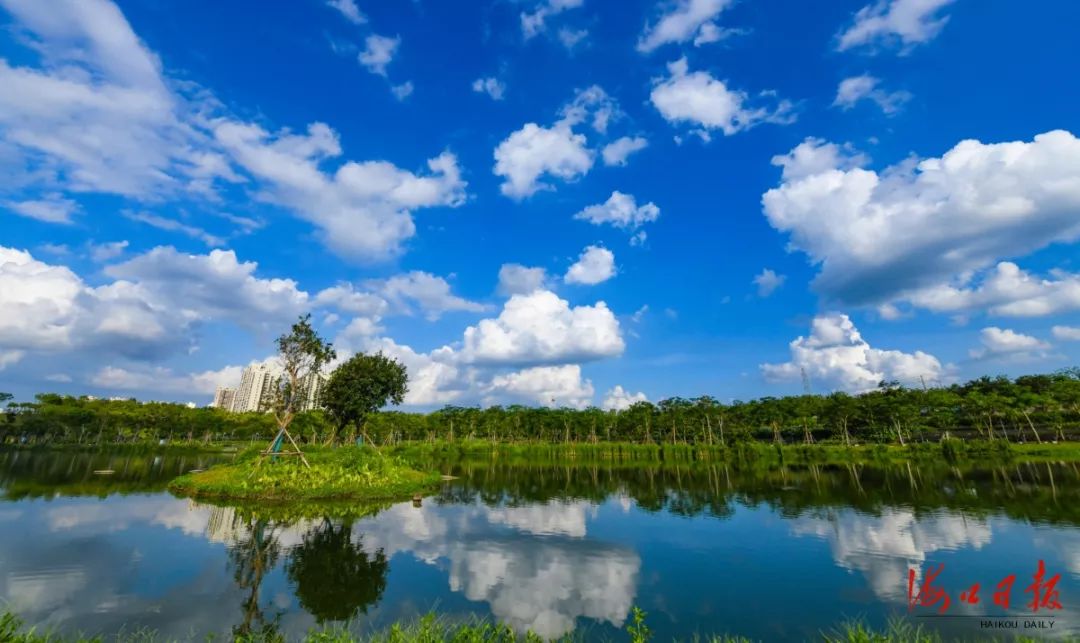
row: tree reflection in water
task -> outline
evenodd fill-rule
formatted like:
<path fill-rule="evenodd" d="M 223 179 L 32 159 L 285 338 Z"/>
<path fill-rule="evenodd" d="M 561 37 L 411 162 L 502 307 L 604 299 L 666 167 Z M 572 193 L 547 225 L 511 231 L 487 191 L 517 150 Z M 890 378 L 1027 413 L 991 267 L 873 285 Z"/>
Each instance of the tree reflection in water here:
<path fill-rule="evenodd" d="M 382 549 L 364 550 L 362 538 L 353 533 L 353 525 L 358 518 L 379 513 L 386 505 L 342 506 L 305 503 L 301 505 L 276 505 L 264 507 L 214 507 L 209 528 L 210 534 L 231 543 L 228 560 L 235 583 L 243 592 L 242 621 L 232 628 L 233 637 L 246 640 L 283 640 L 280 630 L 282 611 L 267 615 L 268 609 L 260 600 L 261 586 L 265 578 L 278 564 L 284 553 L 284 570 L 302 607 L 321 624 L 330 621 L 346 621 L 365 612 L 380 599 L 386 587 L 389 563 Z"/>
<path fill-rule="evenodd" d="M 351 519 L 336 524 L 327 516 L 322 522 L 305 533 L 301 544 L 292 549 L 285 567 L 289 579 L 295 586 L 295 593 L 301 604 L 321 624 L 327 621 L 345 621 L 367 611 L 368 607 L 378 601 L 386 587 L 388 561 L 382 549 L 378 549 L 371 555 L 364 551 L 360 536 L 354 543 Z"/>
<path fill-rule="evenodd" d="M 442 490 L 434 502 L 446 504 L 468 504 L 478 500 L 487 506 L 541 502 L 583 500 L 599 503 L 613 496 L 625 495 L 645 512 L 667 512 L 690 517 L 704 515 L 722 518 L 731 516 L 737 506 L 768 506 L 788 519 L 829 507 L 875 512 L 884 507 L 912 507 L 922 512 L 948 510 L 983 517 L 996 515 L 1043 524 L 1080 526 L 1080 503 L 1067 501 L 1080 495 L 1080 462 L 1056 462 L 1017 461 L 957 466 L 940 461 L 827 464 L 799 463 L 767 466 L 756 463 L 708 463 L 667 465 L 580 465 L 524 464 L 466 459 L 442 464 L 460 480 Z"/>
<path fill-rule="evenodd" d="M 1071 528 L 1080 525 L 1080 505 L 1067 501 L 1080 491 L 1080 466 L 1071 462 L 1017 462 L 959 466 L 937 461 L 829 464 L 801 463 L 764 467 L 734 463 L 677 464 L 665 466 L 527 465 L 485 461 L 459 461 L 447 468 L 458 477 L 417 508 L 406 503 L 371 508 L 288 505 L 252 509 L 264 520 L 247 519 L 243 537 L 233 536 L 237 585 L 245 589 L 244 620 L 235 634 L 265 637 L 274 634 L 280 617 L 261 612 L 257 586 L 272 566 L 279 563 L 301 607 L 319 623 L 347 621 L 366 614 L 383 598 L 389 573 L 389 559 L 401 551 L 446 569 L 449 591 L 472 601 L 487 602 L 491 618 L 556 638 L 573 630 L 580 619 L 621 629 L 630 606 L 649 597 L 638 593 L 643 563 L 635 545 L 587 529 L 589 520 L 608 521 L 592 512 L 603 503 L 616 500 L 625 511 L 727 520 L 742 510 L 765 510 L 784 519 L 791 536 L 828 539 L 834 565 L 865 575 L 871 599 L 888 606 L 902 603 L 906 570 L 938 552 L 978 549 L 993 545 L 990 520 L 998 518 Z M 1068 539 L 1051 546 L 1069 553 Z M 423 588 L 429 594 L 448 589 Z"/>
<path fill-rule="evenodd" d="M 237 540 L 229 551 L 229 563 L 233 570 L 233 577 L 238 587 L 247 592 L 242 605 L 243 621 L 233 627 L 233 635 L 238 639 L 249 639 L 271 641 L 282 638 L 278 632 L 281 614 L 277 613 L 268 620 L 259 603 L 261 584 L 267 572 L 275 566 L 280 555 L 280 548 L 275 531 L 276 527 L 266 520 L 250 516 L 242 517 L 238 514 L 234 519 L 238 521 Z"/>

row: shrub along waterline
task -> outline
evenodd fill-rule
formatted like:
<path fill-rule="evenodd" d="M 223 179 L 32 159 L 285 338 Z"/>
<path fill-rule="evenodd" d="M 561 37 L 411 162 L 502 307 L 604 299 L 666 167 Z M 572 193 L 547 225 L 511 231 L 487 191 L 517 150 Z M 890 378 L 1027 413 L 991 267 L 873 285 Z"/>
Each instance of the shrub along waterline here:
<path fill-rule="evenodd" d="M 1080 461 L 1080 443 L 1015 444 L 1001 440 L 986 441 L 949 439 L 940 442 L 910 443 L 904 446 L 879 444 L 853 445 L 830 443 L 783 445 L 746 441 L 727 446 L 613 443 L 571 443 L 517 442 L 507 443 L 478 440 L 454 442 L 416 442 L 388 448 L 385 452 L 415 463 L 435 463 L 440 465 L 483 460 L 498 460 L 506 463 L 537 464 L 582 463 L 653 464 L 707 462 L 763 465 L 806 464 L 835 464 L 935 460 L 953 463 L 962 461 L 989 464 L 1023 460 Z"/>
<path fill-rule="evenodd" d="M 368 447 L 343 447 L 339 448 L 310 448 L 305 452 L 311 468 L 306 468 L 298 458 L 272 457 L 259 461 L 257 449 L 249 450 L 238 456 L 235 462 L 216 466 L 202 472 L 188 473 L 173 480 L 168 487 L 174 494 L 199 498 L 239 499 L 284 501 L 314 499 L 339 499 L 362 500 L 399 499 L 432 489 L 440 480 L 439 473 L 418 471 L 399 458 L 384 455 Z"/>

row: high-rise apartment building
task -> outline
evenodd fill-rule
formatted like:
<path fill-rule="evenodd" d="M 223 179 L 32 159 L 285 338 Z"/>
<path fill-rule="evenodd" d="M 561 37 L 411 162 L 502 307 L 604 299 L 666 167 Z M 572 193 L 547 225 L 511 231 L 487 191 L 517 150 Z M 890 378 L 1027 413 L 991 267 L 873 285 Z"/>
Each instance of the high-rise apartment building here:
<path fill-rule="evenodd" d="M 311 373 L 300 380 L 298 384 L 298 393 L 295 404 L 296 410 L 299 412 L 309 411 L 322 407 L 321 400 L 321 394 L 328 378 L 321 373 Z"/>
<path fill-rule="evenodd" d="M 212 407 L 227 410 L 231 410 L 235 396 L 236 389 L 229 387 L 219 387 L 216 389 L 213 401 L 211 404 Z"/>
<path fill-rule="evenodd" d="M 242 372 L 240 384 L 237 388 L 218 387 L 212 406 L 236 412 L 265 412 L 273 410 L 274 397 L 282 374 L 277 370 L 262 364 L 246 367 Z M 298 383 L 294 409 L 297 413 L 321 408 L 320 397 L 328 378 L 321 373 L 314 373 L 302 378 Z"/>
<path fill-rule="evenodd" d="M 230 410 L 237 412 L 253 412 L 270 410 L 273 386 L 276 381 L 276 374 L 267 366 L 262 363 L 244 368 L 239 386 L 234 394 L 233 403 Z"/>

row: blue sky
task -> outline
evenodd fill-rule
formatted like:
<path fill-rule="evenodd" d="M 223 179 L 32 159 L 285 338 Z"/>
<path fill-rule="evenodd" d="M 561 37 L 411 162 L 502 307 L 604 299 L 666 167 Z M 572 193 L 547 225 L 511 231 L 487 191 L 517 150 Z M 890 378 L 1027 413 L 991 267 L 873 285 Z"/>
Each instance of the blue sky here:
<path fill-rule="evenodd" d="M 287 3 L 67 0 L 0 0 L 0 309 L 0 388 L 25 397 L 44 390 L 205 402 L 216 386 L 236 381 L 243 365 L 270 357 L 273 338 L 305 311 L 343 353 L 383 350 L 406 362 L 412 377 L 410 407 L 518 402 L 617 408 L 637 399 L 709 394 L 723 400 L 800 392 L 805 371 L 813 391 L 864 390 L 887 378 L 913 386 L 989 374 L 1046 371 L 1074 364 L 1080 341 L 1080 142 L 1076 138 L 1080 47 L 1070 30 L 1080 17 L 1076 4 L 900 0 L 807 3 L 760 0 L 393 2 L 307 0 Z"/>

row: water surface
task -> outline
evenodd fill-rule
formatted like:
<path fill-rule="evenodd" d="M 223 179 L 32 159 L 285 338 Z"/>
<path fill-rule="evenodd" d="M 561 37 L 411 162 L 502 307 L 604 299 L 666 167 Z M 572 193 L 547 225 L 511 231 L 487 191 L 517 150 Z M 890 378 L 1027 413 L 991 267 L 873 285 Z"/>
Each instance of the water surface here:
<path fill-rule="evenodd" d="M 348 621 L 358 632 L 435 610 L 453 617 L 484 616 L 551 637 L 579 628 L 593 637 L 620 637 L 632 605 L 645 609 L 658 641 L 698 633 L 725 632 L 765 640 L 807 639 L 853 616 L 881 626 L 891 614 L 907 614 L 907 572 L 945 564 L 938 581 L 953 597 L 948 618 L 917 618 L 923 625 L 966 637 L 980 636 L 978 615 L 1004 613 L 991 602 L 994 585 L 1016 573 L 1009 616 L 1022 621 L 1054 617 L 1054 634 L 1080 635 L 1080 469 L 1074 464 L 1025 464 L 966 470 L 925 465 L 806 467 L 757 472 L 726 467 L 455 466 L 456 479 L 420 503 L 267 509 L 202 504 L 172 497 L 163 487 L 178 472 L 210 465 L 213 457 L 106 455 L 24 451 L 0 453 L 0 598 L 29 623 L 70 632 L 110 633 L 145 625 L 173 638 L 271 630 L 297 635 L 316 625 Z M 1050 576 L 1060 573 L 1057 589 L 1064 609 L 1029 616 L 1027 588 L 1041 558 Z M 961 604 L 958 594 L 976 581 L 982 585 L 979 605 Z"/>

